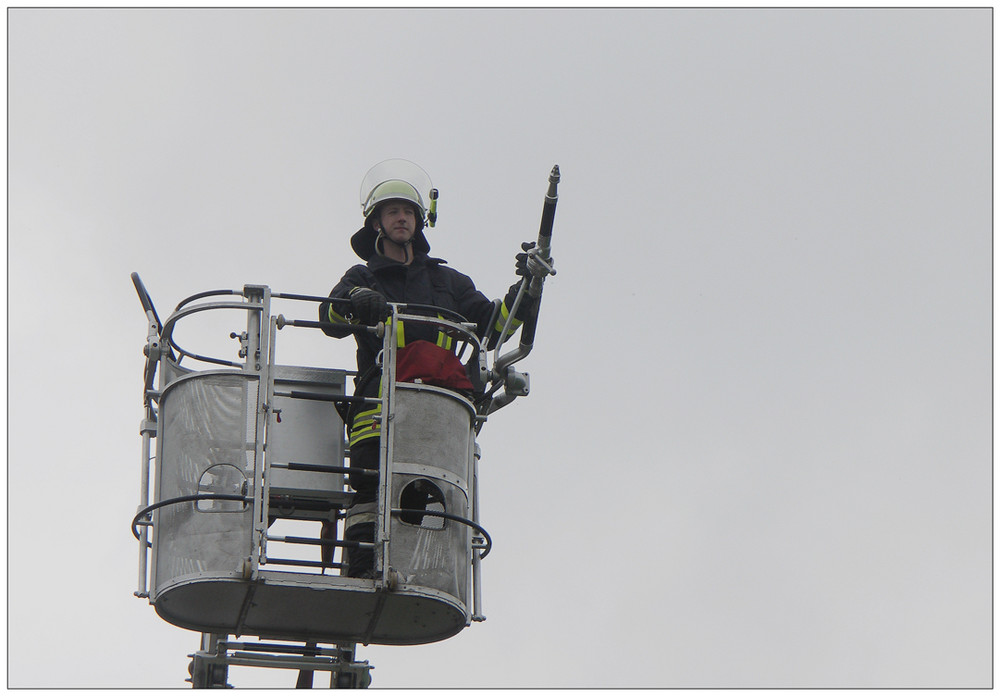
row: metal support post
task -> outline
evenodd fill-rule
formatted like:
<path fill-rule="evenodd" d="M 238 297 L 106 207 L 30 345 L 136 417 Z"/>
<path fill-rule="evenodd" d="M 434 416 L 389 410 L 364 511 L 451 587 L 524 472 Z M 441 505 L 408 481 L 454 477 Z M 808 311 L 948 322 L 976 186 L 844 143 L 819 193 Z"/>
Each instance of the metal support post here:
<path fill-rule="evenodd" d="M 390 582 L 388 562 L 391 515 L 391 496 L 393 445 L 393 411 L 396 389 L 396 354 L 399 325 L 399 308 L 392 305 L 392 315 L 389 319 L 383 346 L 381 431 L 380 436 L 380 473 L 378 495 L 378 521 L 376 539 L 375 570 L 383 587 L 388 586 Z"/>
<path fill-rule="evenodd" d="M 269 324 L 270 310 L 270 290 L 268 286 L 245 285 L 243 293 L 249 304 L 259 304 L 259 309 L 248 311 L 247 328 L 247 352 L 244 369 L 247 374 L 257 377 L 257 396 L 254 402 L 255 410 L 254 439 L 255 444 L 253 465 L 254 529 L 250 562 L 250 575 L 256 576 L 260 559 L 264 552 L 264 539 L 268 525 L 267 499 L 264 493 L 265 482 L 264 459 L 264 431 L 268 416 L 268 382 L 270 369 L 268 365 L 270 328 Z"/>
<path fill-rule="evenodd" d="M 481 592 L 481 559 L 480 548 L 481 544 L 472 543 L 472 574 L 473 608 L 471 620 L 478 622 L 485 621 L 486 617 L 483 615 L 481 605 L 482 601 Z M 479 526 L 478 466 L 481 455 L 481 450 L 479 445 L 473 441 L 472 474 L 471 478 L 472 484 L 472 521 Z M 475 535 L 472 541 L 476 541 Z"/>
<path fill-rule="evenodd" d="M 152 412 L 152 407 L 147 405 L 146 410 L 146 417 L 142 422 L 140 428 L 142 439 L 140 498 L 138 511 L 146 509 L 149 504 L 149 492 L 151 439 L 155 437 L 156 431 L 155 417 Z M 148 598 L 148 572 L 147 568 L 149 553 L 149 524 L 143 524 L 140 534 L 139 546 L 138 588 L 134 595 L 141 598 Z"/>

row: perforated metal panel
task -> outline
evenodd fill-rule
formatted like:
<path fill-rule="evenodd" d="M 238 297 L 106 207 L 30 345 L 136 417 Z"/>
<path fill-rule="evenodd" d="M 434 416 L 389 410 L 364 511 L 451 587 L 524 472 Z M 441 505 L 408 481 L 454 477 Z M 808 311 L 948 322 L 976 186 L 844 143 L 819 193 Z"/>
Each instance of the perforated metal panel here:
<path fill-rule="evenodd" d="M 470 403 L 456 393 L 430 386 L 402 384 L 397 386 L 394 408 L 394 439 L 391 494 L 392 506 L 397 509 L 409 507 L 405 490 L 416 485 L 432 490 L 431 501 L 441 500 L 440 504 L 431 503 L 428 509 L 437 510 L 466 519 L 470 516 L 469 495 L 474 437 L 474 412 Z M 447 594 L 464 608 L 468 605 L 471 527 L 453 520 L 411 514 L 394 516 L 391 521 L 389 565 L 401 575 L 406 585 L 428 588 Z"/>
<path fill-rule="evenodd" d="M 164 389 L 159 412 L 160 428 L 156 491 L 157 502 L 204 493 L 247 495 L 252 484 L 255 429 L 250 404 L 256 404 L 257 380 L 244 374 L 203 372 L 178 378 Z M 251 553 L 252 508 L 238 501 L 190 501 L 165 506 L 154 512 L 153 579 L 151 598 L 154 602 L 163 588 L 185 577 L 197 577 L 206 574 L 241 577 Z"/>

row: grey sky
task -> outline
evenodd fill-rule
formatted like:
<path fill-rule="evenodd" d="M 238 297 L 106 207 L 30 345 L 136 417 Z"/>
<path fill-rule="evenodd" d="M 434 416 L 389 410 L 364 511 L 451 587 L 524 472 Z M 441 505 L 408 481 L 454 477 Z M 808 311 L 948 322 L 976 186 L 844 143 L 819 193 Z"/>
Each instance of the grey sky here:
<path fill-rule="evenodd" d="M 484 568 L 485 621 L 440 644 L 411 648 L 359 647 L 379 687 L 983 687 L 992 685 L 991 259 L 992 251 L 992 9 L 313 10 L 8 10 L 8 288 L 9 294 L 8 685 L 14 687 L 181 687 L 198 635 L 167 625 L 135 597 L 136 547 L 128 528 L 138 499 L 144 319 L 128 273 L 139 271 L 162 315 L 193 292 L 263 282 L 278 291 L 325 294 L 355 260 L 347 238 L 359 226 L 358 187 L 367 168 L 388 156 L 410 158 L 428 171 L 441 192 L 439 225 L 428 234 L 432 249 L 496 297 L 513 281 L 513 254 L 537 232 L 547 173 L 558 162 L 563 174 L 553 247 L 559 274 L 547 284 L 535 351 L 526 362 L 533 393 L 492 418 L 483 433 L 482 519 L 495 541 Z M 350 366 L 352 345 L 312 335 L 286 359 Z M 293 674 L 245 669 L 231 673 L 236 686 L 293 685 Z"/>

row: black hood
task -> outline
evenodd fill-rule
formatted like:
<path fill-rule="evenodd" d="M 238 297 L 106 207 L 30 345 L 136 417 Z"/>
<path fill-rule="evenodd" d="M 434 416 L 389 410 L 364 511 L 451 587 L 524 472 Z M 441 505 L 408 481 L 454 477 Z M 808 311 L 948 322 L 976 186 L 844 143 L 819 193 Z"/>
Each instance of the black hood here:
<path fill-rule="evenodd" d="M 351 245 L 356 254 L 364 261 L 368 261 L 376 253 L 375 244 L 379 234 L 366 222 L 365 226 L 358 230 L 351 238 Z M 422 230 L 422 224 L 419 229 L 417 229 L 412 240 L 412 250 L 414 255 L 426 255 L 430 250 L 430 246 Z"/>

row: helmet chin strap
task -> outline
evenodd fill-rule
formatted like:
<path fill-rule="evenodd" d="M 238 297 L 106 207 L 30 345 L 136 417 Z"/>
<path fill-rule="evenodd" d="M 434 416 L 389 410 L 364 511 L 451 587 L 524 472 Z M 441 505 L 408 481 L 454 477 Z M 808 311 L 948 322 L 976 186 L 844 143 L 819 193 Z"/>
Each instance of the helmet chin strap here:
<path fill-rule="evenodd" d="M 379 248 L 379 240 L 383 240 L 383 246 L 386 241 L 402 249 L 404 253 L 404 264 L 409 263 L 413 260 L 412 244 L 415 233 L 401 245 L 385 235 L 380 225 L 377 229 L 377 237 L 375 243 L 375 248 L 376 252 L 385 257 L 384 251 Z"/>

